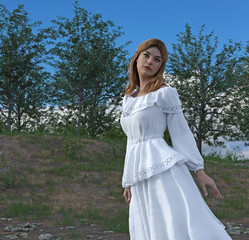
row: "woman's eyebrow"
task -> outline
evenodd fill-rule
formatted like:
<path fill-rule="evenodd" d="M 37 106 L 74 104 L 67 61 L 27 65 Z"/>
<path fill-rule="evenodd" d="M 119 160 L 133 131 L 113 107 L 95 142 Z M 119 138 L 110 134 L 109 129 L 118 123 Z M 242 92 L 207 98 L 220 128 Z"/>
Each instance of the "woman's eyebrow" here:
<path fill-rule="evenodd" d="M 149 51 L 145 50 L 145 52 L 151 55 L 151 53 Z M 155 57 L 159 58 L 163 58 L 160 56 L 155 56 Z"/>

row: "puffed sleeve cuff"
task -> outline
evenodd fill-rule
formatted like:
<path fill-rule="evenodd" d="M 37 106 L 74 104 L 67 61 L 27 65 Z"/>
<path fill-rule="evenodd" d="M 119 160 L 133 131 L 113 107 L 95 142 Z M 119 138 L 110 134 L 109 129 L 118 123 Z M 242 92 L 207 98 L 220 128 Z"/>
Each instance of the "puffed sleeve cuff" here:
<path fill-rule="evenodd" d="M 192 168 L 190 167 L 188 162 L 187 161 L 187 165 L 190 170 L 195 172 L 195 173 L 199 170 L 204 169 L 204 166 L 202 165 L 196 167 L 196 166 Z"/>

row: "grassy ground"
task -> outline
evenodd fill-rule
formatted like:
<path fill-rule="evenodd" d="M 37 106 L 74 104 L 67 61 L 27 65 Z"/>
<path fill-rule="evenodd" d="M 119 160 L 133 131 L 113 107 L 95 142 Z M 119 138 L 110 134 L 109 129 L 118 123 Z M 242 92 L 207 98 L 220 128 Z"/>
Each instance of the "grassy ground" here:
<path fill-rule="evenodd" d="M 72 137 L 29 135 L 0 135 L 0 191 L 0 217 L 14 218 L 20 221 L 45 221 L 53 227 L 77 225 L 86 226 L 92 223 L 98 223 L 106 230 L 112 230 L 119 233 L 128 233 L 128 207 L 125 203 L 122 196 L 121 178 L 125 151 L 125 142 Z M 213 200 L 211 196 L 206 198 L 207 203 L 215 214 L 223 223 L 230 222 L 249 224 L 249 203 L 248 199 L 249 167 L 249 161 L 237 162 L 229 157 L 222 159 L 214 155 L 205 158 L 206 172 L 215 179 L 224 198 L 220 200 Z M 81 239 L 81 234 L 75 230 L 70 236 L 63 236 L 67 239 Z"/>

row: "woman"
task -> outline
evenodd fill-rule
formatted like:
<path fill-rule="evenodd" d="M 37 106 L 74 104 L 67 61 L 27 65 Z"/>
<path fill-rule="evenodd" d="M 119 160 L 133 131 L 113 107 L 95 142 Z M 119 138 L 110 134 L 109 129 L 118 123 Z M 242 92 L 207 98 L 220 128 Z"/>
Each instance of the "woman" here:
<path fill-rule="evenodd" d="M 194 171 L 204 194 L 208 194 L 206 186 L 210 187 L 215 198 L 220 198 L 221 195 L 213 179 L 206 175 L 204 171 L 203 159 L 197 148 L 194 138 L 183 115 L 180 100 L 176 89 L 163 83 L 163 74 L 168 55 L 164 43 L 157 39 L 150 39 L 140 45 L 130 63 L 129 82 L 123 101 L 123 109 L 120 121 L 123 130 L 127 136 L 127 145 L 122 184 L 125 189 L 123 195 L 129 206 L 129 227 L 131 240 L 227 240 L 231 239 L 226 232 L 221 222 L 215 217 L 206 204 L 199 191 L 189 171 Z M 163 138 L 166 127 L 168 127 L 172 142 L 173 148 L 166 143 Z M 135 90 L 138 85 L 139 91 Z"/>

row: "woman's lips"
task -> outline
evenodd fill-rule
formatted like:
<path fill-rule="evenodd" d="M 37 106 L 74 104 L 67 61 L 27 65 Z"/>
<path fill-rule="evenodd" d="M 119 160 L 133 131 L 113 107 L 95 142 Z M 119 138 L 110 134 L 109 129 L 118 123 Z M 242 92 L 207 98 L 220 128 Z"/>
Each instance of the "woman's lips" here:
<path fill-rule="evenodd" d="M 151 68 L 147 66 L 144 66 L 145 69 L 151 70 Z"/>

